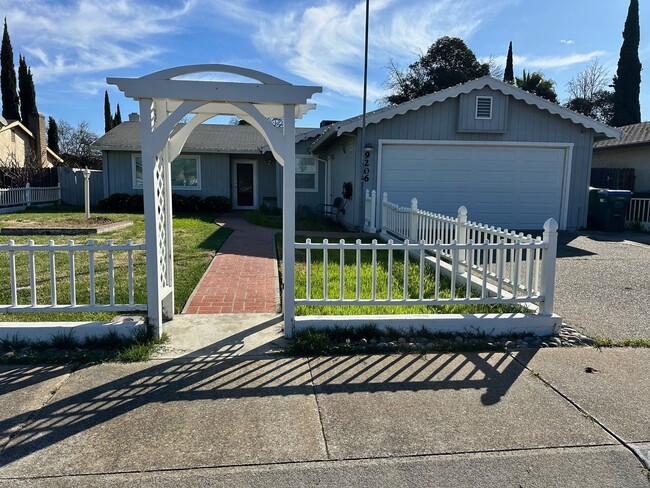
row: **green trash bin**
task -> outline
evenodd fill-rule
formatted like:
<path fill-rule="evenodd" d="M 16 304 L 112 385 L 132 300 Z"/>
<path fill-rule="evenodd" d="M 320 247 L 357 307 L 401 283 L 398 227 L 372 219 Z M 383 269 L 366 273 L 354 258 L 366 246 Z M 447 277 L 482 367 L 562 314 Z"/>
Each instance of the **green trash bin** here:
<path fill-rule="evenodd" d="M 595 229 L 599 228 L 598 220 L 599 206 L 599 196 L 598 192 L 602 189 L 601 188 L 589 187 L 588 200 L 588 212 L 587 227 L 590 229 Z"/>
<path fill-rule="evenodd" d="M 632 194 L 630 190 L 615 190 L 603 189 L 598 191 L 598 210 L 596 216 L 599 229 L 606 232 L 621 232 L 624 230 L 625 218 Z"/>

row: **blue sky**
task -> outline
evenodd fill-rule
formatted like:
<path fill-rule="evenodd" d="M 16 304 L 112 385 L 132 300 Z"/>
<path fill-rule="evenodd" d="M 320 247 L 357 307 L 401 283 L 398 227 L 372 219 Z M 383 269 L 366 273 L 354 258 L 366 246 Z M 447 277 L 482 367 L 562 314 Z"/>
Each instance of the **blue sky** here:
<path fill-rule="evenodd" d="M 321 119 L 342 119 L 362 113 L 364 0 L 112 0 L 106 1 L 0 0 L 0 10 L 6 14 L 16 60 L 19 53 L 24 54 L 34 73 L 39 111 L 74 124 L 84 119 L 100 135 L 103 131 L 103 92 L 108 89 L 113 109 L 119 101 L 123 119 L 138 106 L 105 83 L 106 76 L 137 77 L 165 68 L 184 64 L 223 63 L 258 69 L 297 84 L 323 85 L 323 93 L 313 98 L 319 107 L 297 124 L 301 126 L 317 126 Z M 509 40 L 513 42 L 516 76 L 520 76 L 523 69 L 540 71 L 555 81 L 560 100 L 567 100 L 566 83 L 596 58 L 613 75 L 616 69 L 629 0 L 422 0 L 370 0 L 369 111 L 378 106 L 374 102 L 384 95 L 389 59 L 404 68 L 438 38 L 445 35 L 461 37 L 481 60 L 493 56 L 504 65 Z M 641 36 L 640 57 L 644 66 L 650 66 L 650 34 L 643 29 L 650 24 L 650 6 L 640 1 Z M 642 118 L 647 120 L 650 109 L 650 85 L 643 71 L 641 91 Z"/>

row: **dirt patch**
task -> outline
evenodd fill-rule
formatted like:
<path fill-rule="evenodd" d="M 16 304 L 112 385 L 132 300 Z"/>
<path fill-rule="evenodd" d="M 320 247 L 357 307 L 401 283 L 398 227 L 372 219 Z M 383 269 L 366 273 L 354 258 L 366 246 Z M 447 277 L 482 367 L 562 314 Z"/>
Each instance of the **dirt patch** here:
<path fill-rule="evenodd" d="M 92 217 L 88 219 L 82 218 L 71 218 L 48 221 L 47 226 L 42 222 L 24 220 L 8 222 L 7 225 L 0 230 L 0 235 L 67 235 L 98 234 L 109 232 L 133 225 L 133 221 L 121 221 L 115 222 L 111 219 L 106 217 Z"/>

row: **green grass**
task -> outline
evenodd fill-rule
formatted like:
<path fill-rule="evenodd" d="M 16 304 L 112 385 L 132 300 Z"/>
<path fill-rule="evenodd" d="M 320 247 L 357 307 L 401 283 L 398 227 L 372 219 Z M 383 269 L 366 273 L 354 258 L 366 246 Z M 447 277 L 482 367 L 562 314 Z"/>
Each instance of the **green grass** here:
<path fill-rule="evenodd" d="M 0 340 L 0 364 L 64 364 L 76 369 L 85 365 L 107 362 L 137 362 L 149 360 L 157 349 L 170 340 L 165 332 L 161 340 L 155 340 L 145 328 L 141 328 L 131 337 L 124 337 L 113 331 L 103 336 L 87 337 L 82 341 L 70 334 L 61 334 L 52 336 L 49 340 L 27 341 L 16 337 Z"/>
<path fill-rule="evenodd" d="M 644 348 L 650 348 L 650 339 L 642 338 L 636 338 L 620 340 L 614 340 L 609 338 L 598 336 L 592 337 L 596 341 L 593 347 L 606 347 L 610 348 L 617 347 Z"/>
<path fill-rule="evenodd" d="M 296 333 L 288 343 L 285 353 L 296 356 L 368 354 L 379 353 L 425 353 L 433 351 L 442 352 L 475 351 L 494 350 L 505 351 L 504 346 L 499 344 L 497 339 L 481 332 L 468 332 L 459 335 L 465 340 L 462 344 L 455 341 L 459 334 L 443 332 L 430 332 L 423 328 L 418 330 L 414 329 L 402 330 L 391 328 L 381 330 L 371 323 L 359 328 L 339 326 L 316 330 L 311 328 Z M 408 343 L 413 342 L 426 343 L 427 347 L 415 348 Z M 512 339 L 524 338 L 527 334 L 512 334 L 508 337 Z M 397 345 L 386 347 L 385 343 L 398 343 Z"/>
<path fill-rule="evenodd" d="M 410 305 L 301 305 L 296 307 L 296 315 L 368 315 L 484 313 L 530 313 L 526 308 L 510 304 L 489 305 L 483 304 L 451 304 L 438 306 Z M 372 250 L 361 251 L 360 263 L 360 299 L 368 299 L 372 297 Z M 344 298 L 356 298 L 356 250 L 345 251 L 344 268 Z M 311 297 L 323 296 L 323 251 L 311 250 Z M 327 289 L 329 298 L 336 299 L 340 297 L 339 281 L 340 267 L 339 251 L 328 253 L 328 278 Z M 404 271 L 404 253 L 396 251 L 393 253 L 392 286 L 392 298 L 402 299 L 404 295 L 403 277 Z M 381 299 L 388 299 L 388 252 L 377 252 L 377 280 L 376 298 Z M 306 250 L 296 250 L 296 298 L 305 298 L 307 281 L 306 262 Z M 420 262 L 411 258 L 408 265 L 408 298 L 419 298 Z M 424 282 L 424 297 L 435 297 L 435 273 L 430 266 L 425 265 L 423 270 Z M 439 296 L 442 300 L 451 296 L 451 280 L 445 276 L 440 276 L 439 285 Z M 466 286 L 457 285 L 455 289 L 456 297 L 466 297 Z M 298 242 L 304 242 L 305 238 L 297 237 Z M 322 239 L 311 238 L 316 243 Z M 361 242 L 372 242 L 369 238 Z"/>
<path fill-rule="evenodd" d="M 175 310 L 179 313 L 216 252 L 231 233 L 229 229 L 217 227 L 214 223 L 217 214 L 179 214 L 174 217 Z M 132 226 L 104 234 L 73 236 L 75 243 L 84 243 L 91 239 L 97 243 L 104 243 L 111 238 L 118 245 L 131 239 L 136 243 L 145 243 L 144 218 L 143 214 L 93 212 L 92 216 L 105 216 L 115 221 L 132 220 Z M 21 213 L 0 215 L 0 227 L 11 226 L 14 221 L 30 222 L 37 226 L 55 225 L 55 221 L 79 217 L 83 212 L 79 207 L 55 206 L 28 210 Z M 58 321 L 111 320 L 115 314 L 102 312 L 56 313 L 25 313 L 0 314 L 0 321 Z M 49 253 L 35 253 L 37 293 L 37 303 L 50 303 Z M 77 303 L 89 303 L 89 267 L 87 253 L 75 253 Z M 57 300 L 60 304 L 70 303 L 70 292 L 68 273 L 68 252 L 56 252 Z M 115 279 L 116 303 L 128 303 L 128 286 L 126 252 L 115 253 Z M 28 258 L 27 253 L 16 253 L 16 268 L 18 287 L 18 303 L 27 305 L 30 300 Z M 108 303 L 108 274 L 107 253 L 99 252 L 95 254 L 97 303 Z M 146 267 L 144 251 L 134 253 L 134 286 L 136 303 L 146 303 Z M 0 303 L 11 303 L 9 288 L 9 261 L 7 252 L 0 252 Z M 66 244 L 71 236 L 49 236 L 33 235 L 2 238 L 3 243 L 11 238 L 17 243 L 24 243 L 30 239 L 39 244 L 45 244 L 51 239 L 57 244 Z"/>

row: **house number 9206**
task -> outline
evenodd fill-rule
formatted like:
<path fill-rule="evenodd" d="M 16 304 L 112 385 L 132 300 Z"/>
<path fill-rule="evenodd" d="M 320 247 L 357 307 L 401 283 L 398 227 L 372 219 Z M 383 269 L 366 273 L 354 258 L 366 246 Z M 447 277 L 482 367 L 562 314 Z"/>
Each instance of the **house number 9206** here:
<path fill-rule="evenodd" d="M 370 168 L 370 164 L 369 160 L 370 156 L 371 153 L 369 151 L 365 151 L 364 154 L 363 172 L 362 177 L 362 182 L 365 182 L 364 183 L 369 181 Z"/>

